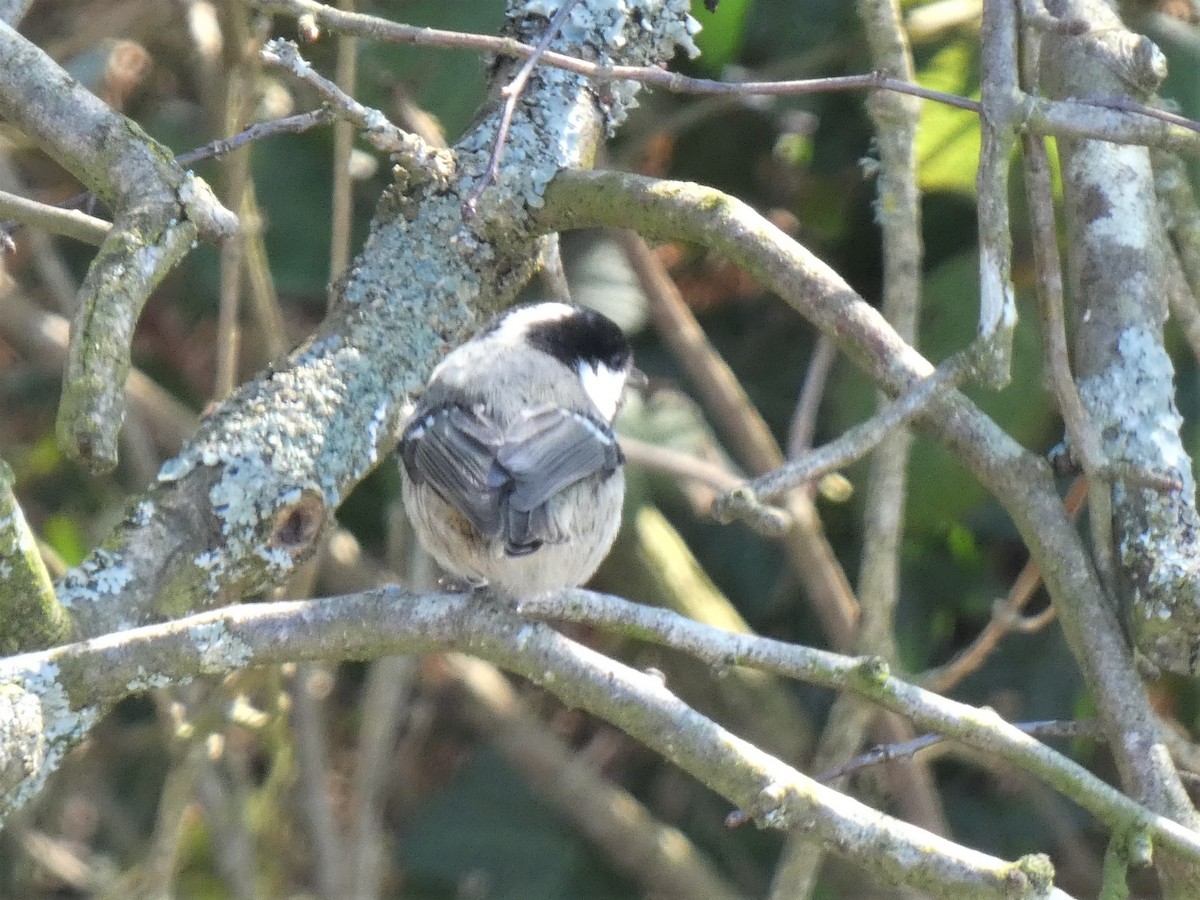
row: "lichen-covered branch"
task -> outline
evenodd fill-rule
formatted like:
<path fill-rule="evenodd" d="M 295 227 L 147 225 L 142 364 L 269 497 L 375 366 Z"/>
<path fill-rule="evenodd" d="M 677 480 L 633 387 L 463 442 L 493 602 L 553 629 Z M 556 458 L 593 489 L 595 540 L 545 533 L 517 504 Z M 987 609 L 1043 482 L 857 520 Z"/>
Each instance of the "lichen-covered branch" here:
<path fill-rule="evenodd" d="M 40 554 L 36 538 L 28 525 L 13 490 L 15 476 L 7 463 L 0 459 L 0 656 L 54 645 L 70 638 L 70 618 L 58 602 L 51 580 Z"/>
<path fill-rule="evenodd" d="M 1009 168 L 1018 128 L 1017 36 L 1015 7 L 1011 0 L 1000 0 L 985 5 L 981 32 L 982 54 L 981 98 L 981 148 L 976 182 L 980 264 L 980 303 L 979 334 L 986 342 L 988 353 L 979 369 L 983 379 L 992 386 L 1003 387 L 1011 377 L 1012 344 L 1017 314 L 1011 274 L 1011 233 L 1009 217 Z"/>
<path fill-rule="evenodd" d="M 175 164 L 170 153 L 132 122 L 103 103 L 11 27 L 0 20 L 0 115 L 24 132 L 114 209 L 114 220 L 81 285 L 58 421 L 58 436 L 65 450 L 97 470 L 111 469 L 117 461 L 117 438 L 124 416 L 124 386 L 129 371 L 131 334 L 141 309 L 156 284 L 188 253 L 196 238 L 220 239 L 233 233 L 237 220 L 219 203 L 205 183 Z"/>
<path fill-rule="evenodd" d="M 1053 885 L 1053 869 L 1044 857 L 1032 856 L 1010 863 L 961 846 L 880 813 L 808 778 L 691 709 L 668 690 L 658 675 L 634 670 L 568 639 L 546 625 L 530 621 L 486 597 L 443 594 L 413 595 L 393 587 L 314 602 L 286 602 L 240 606 L 9 659 L 0 664 L 0 738 L 22 738 L 23 753 L 0 757 L 0 807 L 12 810 L 33 791 L 107 708 L 132 691 L 291 660 L 368 658 L 382 655 L 455 649 L 489 660 L 545 688 L 566 703 L 606 719 L 685 770 L 768 828 L 806 828 L 819 840 L 882 882 L 909 885 L 946 900 L 1020 898 L 1070 899 Z M 1164 842 L 1193 842 L 1200 857 L 1200 838 L 1151 815 L 1149 824 Z M 843 657 L 821 653 L 821 657 L 861 666 Z M 15 745 L 2 740 L 0 753 Z"/>
<path fill-rule="evenodd" d="M 543 187 L 560 169 L 588 165 L 604 132 L 623 117 L 635 86 L 620 86 L 601 104 L 580 75 L 540 69 L 524 96 L 509 135 L 509 151 L 498 182 L 482 196 L 473 222 L 465 223 L 461 208 L 483 170 L 495 127 L 494 117 L 485 116 L 457 143 L 455 177 L 446 185 L 427 182 L 393 190 L 381 203 L 365 247 L 338 288 L 331 315 L 311 339 L 270 371 L 247 383 L 203 423 L 195 439 L 161 469 L 159 477 L 115 533 L 60 585 L 59 596 L 74 614 L 82 635 L 92 635 L 227 603 L 281 581 L 309 556 L 327 519 L 346 494 L 393 446 L 407 400 L 442 353 L 469 332 L 483 315 L 506 304 L 534 270 L 543 239 L 527 228 L 528 210 L 540 205 Z M 555 47 L 643 64 L 666 62 L 679 47 L 692 51 L 686 1 L 659 0 L 652 15 L 633 17 L 602 6 L 586 29 L 576 25 Z M 508 27 L 514 34 L 537 34 L 546 21 L 514 1 Z"/>
<path fill-rule="evenodd" d="M 1068 272 L 1071 295 L 1077 299 L 1076 370 L 1080 393 L 1108 461 L 1134 472 L 1178 482 L 1182 489 L 1173 490 L 1135 479 L 1115 477 L 1111 493 L 1113 530 L 1124 616 L 1137 649 L 1156 665 L 1177 673 L 1200 674 L 1200 517 L 1196 509 L 1192 465 L 1180 437 L 1181 418 L 1174 402 L 1174 372 L 1162 335 L 1167 312 L 1163 285 L 1170 283 L 1169 243 L 1161 222 L 1149 150 L 1137 147 L 1118 147 L 1098 141 L 1060 141 L 1070 254 Z M 1061 94 L 1085 97 L 1131 92 L 1140 99 L 1152 93 L 1166 70 L 1163 58 L 1148 40 L 1129 34 L 1106 3 L 1080 1 L 1057 5 L 1094 23 L 1093 31 L 1084 36 L 1051 36 L 1046 55 L 1046 87 Z"/>

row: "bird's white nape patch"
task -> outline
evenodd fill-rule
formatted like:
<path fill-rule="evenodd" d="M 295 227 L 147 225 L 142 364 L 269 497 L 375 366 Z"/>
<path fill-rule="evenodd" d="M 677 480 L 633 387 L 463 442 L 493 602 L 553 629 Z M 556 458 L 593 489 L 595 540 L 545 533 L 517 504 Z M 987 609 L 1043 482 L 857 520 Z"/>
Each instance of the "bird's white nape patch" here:
<path fill-rule="evenodd" d="M 578 361 L 577 366 L 577 373 L 581 384 L 585 392 L 599 411 L 607 423 L 611 424 L 615 418 L 626 383 L 628 373 L 624 370 L 614 370 L 602 363 L 594 366 L 584 361 Z"/>
<path fill-rule="evenodd" d="M 577 312 L 573 307 L 563 303 L 548 301 L 514 309 L 504 314 L 498 322 L 492 337 L 502 343 L 515 344 L 525 340 L 531 327 L 541 323 L 559 320 L 569 317 Z"/>

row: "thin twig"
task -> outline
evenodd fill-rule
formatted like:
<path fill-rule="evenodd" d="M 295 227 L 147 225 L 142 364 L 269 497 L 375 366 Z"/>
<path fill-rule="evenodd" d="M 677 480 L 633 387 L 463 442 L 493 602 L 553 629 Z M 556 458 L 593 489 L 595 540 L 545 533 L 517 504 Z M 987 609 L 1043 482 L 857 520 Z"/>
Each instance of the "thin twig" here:
<path fill-rule="evenodd" d="M 11 234 L 15 225 L 32 225 L 51 233 L 66 236 L 87 244 L 100 245 L 111 229 L 111 223 L 76 210 L 66 209 L 0 191 L 0 214 L 5 220 L 0 226 L 0 231 Z"/>
<path fill-rule="evenodd" d="M 923 734 L 918 738 L 914 738 L 903 744 L 886 744 L 879 746 L 835 768 L 825 770 L 817 777 L 817 781 L 827 784 L 870 767 L 886 762 L 892 762 L 914 756 L 936 744 L 940 744 L 949 739 L 943 734 Z M 1078 721 L 1055 719 L 1036 722 L 1013 722 L 1013 727 L 1018 728 L 1033 738 L 1070 738 L 1087 737 L 1096 740 L 1106 740 L 1104 729 L 1095 718 Z"/>
<path fill-rule="evenodd" d="M 729 521 L 750 513 L 763 501 L 777 497 L 803 484 L 842 468 L 860 459 L 873 449 L 889 434 L 913 419 L 946 391 L 953 388 L 972 369 L 972 354 L 964 352 L 953 357 L 901 397 L 886 406 L 875 416 L 849 429 L 836 439 L 814 451 L 740 487 L 714 502 L 714 516 L 720 521 Z"/>
<path fill-rule="evenodd" d="M 898 334 L 913 347 L 918 346 L 924 258 L 917 139 L 921 108 L 916 99 L 893 92 L 873 92 L 866 103 L 875 129 L 880 166 L 877 177 L 876 218 L 882 230 L 883 256 L 882 312 Z M 895 619 L 901 593 L 901 561 L 906 518 L 906 503 L 911 435 L 900 427 L 881 440 L 871 459 L 863 518 L 864 545 L 856 587 L 863 614 L 855 647 L 859 653 L 879 656 L 894 664 L 900 660 Z M 870 44 L 874 67 L 915 82 L 915 65 L 903 25 L 900 0 L 859 0 L 858 6 Z M 934 777 L 924 762 L 908 761 L 888 771 L 891 793 L 904 808 L 906 817 L 938 833 L 949 834 L 950 828 Z M 913 736 L 912 725 L 892 712 L 874 719 L 871 729 L 877 740 L 892 742 Z M 888 403 L 886 392 L 877 392 L 879 406 Z"/>
<path fill-rule="evenodd" d="M 1095 107 L 1130 113 L 1161 121 L 1192 131 L 1200 132 L 1200 122 L 1159 107 L 1137 102 L 1127 97 L 1115 97 L 1104 99 L 1090 99 L 1085 101 L 1087 105 Z"/>
<path fill-rule="evenodd" d="M 479 199 L 488 186 L 494 183 L 498 177 L 503 148 L 507 140 L 516 106 L 528 80 L 541 57 L 545 54 L 578 0 L 566 0 L 555 13 L 531 54 L 527 57 L 514 77 L 500 92 L 504 100 L 486 171 L 464 204 L 464 217 L 469 219 L 474 214 Z"/>
<path fill-rule="evenodd" d="M 354 826 L 346 850 L 346 871 L 348 895 L 354 897 L 379 896 L 388 855 L 384 825 L 384 790 L 393 771 L 392 763 L 398 730 L 404 718 L 407 702 L 418 676 L 417 658 L 411 656 L 389 656 L 378 660 L 370 667 L 363 690 L 360 707 L 361 719 L 350 806 Z"/>
<path fill-rule="evenodd" d="M 313 864 L 321 895 L 326 900 L 338 900 L 343 890 L 342 863 L 346 858 L 339 831 L 335 823 L 327 783 L 329 765 L 326 750 L 327 731 L 323 691 L 317 686 L 330 676 L 325 667 L 315 663 L 298 664 L 290 685 L 296 758 L 299 772 L 299 791 L 311 844 Z"/>
<path fill-rule="evenodd" d="M 313 110 L 251 125 L 229 137 L 215 140 L 177 156 L 175 161 L 182 166 L 191 166 L 208 159 L 219 159 L 250 143 L 281 134 L 300 134 L 313 128 L 334 122 L 336 118 L 333 110 L 327 106 Z"/>
<path fill-rule="evenodd" d="M 946 736 L 939 734 L 926 734 L 901 744 L 881 745 L 839 766 L 827 770 L 816 776 L 818 781 L 829 783 L 869 767 L 910 757 L 925 749 L 948 740 Z M 1078 737 L 1083 736 L 1102 741 L 1106 740 L 1106 735 L 1097 719 L 1082 720 L 1050 720 L 1021 723 L 1012 723 L 1014 727 L 1031 736 L 1040 738 L 1051 737 Z"/>
<path fill-rule="evenodd" d="M 743 482 L 740 476 L 717 464 L 676 450 L 621 434 L 619 441 L 622 450 L 630 463 L 652 470 L 692 480 L 720 491 L 729 491 Z"/>
<path fill-rule="evenodd" d="M 241 342 L 240 318 L 245 254 L 245 241 L 240 234 L 223 243 L 220 249 L 220 277 L 216 351 L 216 368 L 212 400 L 219 402 L 230 395 L 240 379 L 238 370 Z M 235 49 L 231 67 L 225 79 L 221 106 L 222 132 L 231 135 L 250 111 L 261 67 L 258 63 L 247 20 L 248 9 L 239 3 L 229 7 L 227 39 Z M 250 152 L 232 155 L 222 174 L 224 199 L 230 208 L 242 213 L 246 194 L 251 183 Z"/>
<path fill-rule="evenodd" d="M 811 449 L 821 402 L 832 366 L 837 357 L 837 345 L 822 333 L 811 356 L 803 385 L 788 431 L 787 456 L 789 460 L 794 460 Z"/>
<path fill-rule="evenodd" d="M 276 38 L 266 42 L 261 52 L 261 59 L 268 65 L 282 70 L 310 85 L 332 106 L 339 116 L 346 118 L 359 128 L 368 142 L 378 150 L 387 153 L 412 176 L 429 180 L 444 181 L 453 173 L 453 160 L 448 151 L 432 147 L 419 137 L 403 131 L 393 124 L 381 111 L 363 105 L 340 89 L 336 84 L 315 71 L 301 55 L 297 46 L 292 42 Z"/>
<path fill-rule="evenodd" d="M 353 201 L 350 160 L 353 149 L 354 125 L 342 119 L 334 125 L 331 228 L 330 281 L 339 278 L 349 262 Z M 355 94 L 357 71 L 357 39 L 351 35 L 340 35 L 337 40 L 336 84 L 348 97 Z M 339 5 L 343 11 L 354 12 L 355 0 L 340 0 Z"/>
<path fill-rule="evenodd" d="M 726 361 L 715 350 L 662 264 L 638 235 L 623 230 L 618 237 L 647 297 L 656 328 L 698 387 L 738 457 L 752 471 L 762 473 L 778 468 L 784 457 L 770 430 Z M 792 565 L 834 646 L 845 649 L 851 645 L 853 629 L 858 617 L 858 607 L 848 580 L 820 527 L 818 514 L 810 498 L 797 492 L 789 495 L 786 508 L 796 526 L 786 533 L 784 544 Z M 780 537 L 782 522 L 765 507 L 759 507 L 746 523 L 762 528 L 769 536 Z"/>

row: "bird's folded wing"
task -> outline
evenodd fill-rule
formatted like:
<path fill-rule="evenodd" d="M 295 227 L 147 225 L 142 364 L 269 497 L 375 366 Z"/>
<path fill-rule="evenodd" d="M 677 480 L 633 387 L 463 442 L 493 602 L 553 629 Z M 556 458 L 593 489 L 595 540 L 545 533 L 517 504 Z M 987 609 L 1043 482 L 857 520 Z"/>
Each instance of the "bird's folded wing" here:
<path fill-rule="evenodd" d="M 539 412 L 528 414 L 508 428 L 497 456 L 499 463 L 513 481 L 507 500 L 511 509 L 522 512 L 535 510 L 560 491 L 590 476 L 611 474 L 622 462 L 622 455 L 611 429 L 588 416 L 558 408 L 548 408 Z"/>
<path fill-rule="evenodd" d="M 448 503 L 459 511 L 485 536 L 497 536 L 501 528 L 501 494 L 510 479 L 497 463 L 497 454 L 505 439 L 499 427 L 476 411 L 452 404 L 429 410 L 417 410 L 401 440 L 401 456 L 410 480 L 417 484 L 427 483 Z"/>

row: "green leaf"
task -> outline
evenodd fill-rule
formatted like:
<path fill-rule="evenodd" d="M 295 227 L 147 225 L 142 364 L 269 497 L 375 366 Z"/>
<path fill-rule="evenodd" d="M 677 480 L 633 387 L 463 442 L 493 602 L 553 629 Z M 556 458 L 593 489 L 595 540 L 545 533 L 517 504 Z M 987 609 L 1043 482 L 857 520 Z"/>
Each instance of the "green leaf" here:
<path fill-rule="evenodd" d="M 714 75 L 719 75 L 727 66 L 738 58 L 743 44 L 747 16 L 753 0 L 721 0 L 716 12 L 709 12 L 704 5 L 704 0 L 692 0 L 692 15 L 703 25 L 702 29 L 695 39 L 701 50 L 701 55 L 697 62 L 698 67 Z"/>
<path fill-rule="evenodd" d="M 46 519 L 42 529 L 43 538 L 69 566 L 79 565 L 87 554 L 88 545 L 78 523 L 72 518 L 62 515 L 53 515 Z"/>
<path fill-rule="evenodd" d="M 978 116 L 973 112 L 962 110 L 934 101 L 925 101 L 922 106 L 917 141 L 920 187 L 926 191 L 951 191 L 974 193 L 981 140 Z M 955 42 L 938 51 L 917 73 L 917 80 L 924 87 L 978 99 L 980 95 L 978 79 L 979 57 L 977 45 L 973 38 Z"/>

